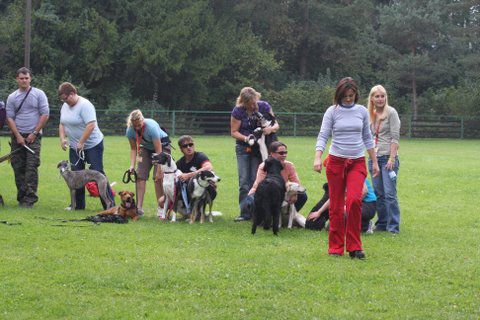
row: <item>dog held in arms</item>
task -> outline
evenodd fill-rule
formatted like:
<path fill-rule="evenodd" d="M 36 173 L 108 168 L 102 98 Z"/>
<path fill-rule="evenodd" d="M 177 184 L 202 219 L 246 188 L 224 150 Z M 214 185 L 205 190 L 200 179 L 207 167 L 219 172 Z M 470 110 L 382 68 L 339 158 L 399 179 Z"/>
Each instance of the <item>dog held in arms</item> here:
<path fill-rule="evenodd" d="M 286 189 L 285 182 L 281 174 L 283 166 L 279 160 L 269 157 L 264 162 L 264 169 L 267 174 L 264 180 L 260 182 L 257 188 L 254 199 L 254 209 L 252 223 L 252 234 L 256 234 L 256 228 L 263 223 L 263 229 L 268 230 L 272 225 L 273 233 L 278 236 L 278 233 L 281 216 L 281 208 L 285 198 Z"/>
<path fill-rule="evenodd" d="M 125 190 L 118 192 L 122 203 L 118 206 L 113 207 L 99 213 L 99 215 L 106 214 L 115 215 L 119 215 L 126 219 L 130 218 L 135 221 L 139 219 L 139 218 L 135 201 L 135 193 Z"/>
<path fill-rule="evenodd" d="M 248 143 L 251 147 L 256 143 L 258 146 L 262 157 L 262 161 L 266 160 L 268 156 L 268 147 L 272 141 L 276 140 L 275 134 L 266 135 L 262 132 L 264 128 L 274 126 L 275 122 L 276 122 L 275 118 L 271 114 L 267 114 L 268 118 L 261 113 L 257 111 L 254 113 L 257 120 L 258 127 L 254 130 L 253 134 L 248 137 Z"/>
<path fill-rule="evenodd" d="M 71 205 L 72 209 L 76 208 L 76 200 L 75 196 L 76 192 L 76 189 L 83 188 L 87 182 L 96 182 L 99 191 L 99 195 L 106 205 L 107 209 L 113 207 L 113 201 L 109 197 L 107 193 L 108 180 L 105 175 L 97 171 L 88 169 L 87 170 L 71 171 L 69 162 L 65 160 L 59 162 L 57 166 L 60 170 L 60 173 L 66 181 L 67 185 L 70 190 L 71 200 Z"/>
<path fill-rule="evenodd" d="M 176 215 L 178 200 L 178 196 L 180 192 L 178 184 L 178 179 L 181 174 L 181 170 L 178 170 L 175 162 L 170 154 L 163 152 L 159 154 L 152 154 L 152 163 L 155 165 L 160 165 L 162 171 L 164 175 L 163 180 L 164 202 L 163 208 L 160 214 L 168 219 L 171 219 L 171 222 L 176 222 Z"/>
<path fill-rule="evenodd" d="M 207 189 L 209 186 L 216 187 L 217 182 L 221 181 L 220 177 L 216 176 L 214 172 L 207 170 L 200 172 L 194 177 L 189 180 L 187 187 L 187 191 L 190 201 L 190 207 L 191 211 L 190 218 L 190 224 L 193 224 L 198 217 L 201 224 L 205 221 L 206 214 L 205 210 L 207 205 L 209 206 L 208 218 L 211 223 L 213 222 L 212 210 L 213 200 L 210 193 Z"/>

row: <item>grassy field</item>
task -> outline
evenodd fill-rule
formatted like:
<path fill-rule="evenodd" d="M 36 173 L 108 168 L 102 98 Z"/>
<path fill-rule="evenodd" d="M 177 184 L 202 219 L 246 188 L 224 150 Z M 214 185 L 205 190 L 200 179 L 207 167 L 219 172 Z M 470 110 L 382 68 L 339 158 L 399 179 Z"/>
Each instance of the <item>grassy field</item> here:
<path fill-rule="evenodd" d="M 86 211 L 69 212 L 62 209 L 69 204 L 69 193 L 56 168 L 58 161 L 67 158 L 56 138 L 44 138 L 40 171 L 39 203 L 32 210 L 17 207 L 12 169 L 6 161 L 0 165 L 1 178 L 0 191 L 7 205 L 0 208 L 0 219 L 21 225 L 0 225 L 0 319 L 480 319 L 480 222 L 479 205 L 480 194 L 480 141 L 440 140 L 402 140 L 400 152 L 399 195 L 402 215 L 401 234 L 377 233 L 363 237 L 367 261 L 328 257 L 327 252 L 327 233 L 304 230 L 281 230 L 278 237 L 260 229 L 254 237 L 250 233 L 250 223 L 234 223 L 233 218 L 238 215 L 238 195 L 234 141 L 228 137 L 196 137 L 197 149 L 207 153 L 222 179 L 214 209 L 224 213 L 211 224 L 189 226 L 183 222 L 174 224 L 156 221 L 153 183 L 148 184 L 144 218 L 137 222 L 120 225 L 59 222 L 37 218 L 81 218 L 101 210 L 99 199 L 88 198 Z M 304 216 L 321 195 L 321 186 L 327 178 L 312 171 L 315 138 L 292 138 L 283 138 L 289 147 L 289 159 L 295 163 L 302 183 L 307 187 L 309 198 Z M 121 137 L 107 137 L 105 143 L 105 168 L 110 180 L 118 182 L 115 190 L 134 189 L 133 185 L 123 185 L 120 178 L 129 165 L 128 141 Z M 7 138 L 1 137 L 2 155 L 8 152 Z M 179 158 L 179 150 L 174 150 L 174 157 Z"/>

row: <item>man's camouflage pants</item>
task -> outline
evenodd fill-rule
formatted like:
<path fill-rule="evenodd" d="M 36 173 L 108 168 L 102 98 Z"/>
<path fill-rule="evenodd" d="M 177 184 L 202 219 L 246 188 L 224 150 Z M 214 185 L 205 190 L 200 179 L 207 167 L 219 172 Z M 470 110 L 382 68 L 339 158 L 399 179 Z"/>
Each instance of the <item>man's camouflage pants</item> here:
<path fill-rule="evenodd" d="M 11 142 L 12 151 L 20 148 L 21 150 L 15 153 L 11 159 L 11 164 L 14 172 L 17 191 L 17 200 L 20 205 L 29 207 L 39 200 L 37 192 L 38 186 L 38 168 L 40 164 L 41 137 L 39 136 L 31 143 L 26 145 L 36 153 L 33 154 L 17 142 L 16 138 L 12 137 Z M 28 135 L 22 134 L 25 139 Z"/>

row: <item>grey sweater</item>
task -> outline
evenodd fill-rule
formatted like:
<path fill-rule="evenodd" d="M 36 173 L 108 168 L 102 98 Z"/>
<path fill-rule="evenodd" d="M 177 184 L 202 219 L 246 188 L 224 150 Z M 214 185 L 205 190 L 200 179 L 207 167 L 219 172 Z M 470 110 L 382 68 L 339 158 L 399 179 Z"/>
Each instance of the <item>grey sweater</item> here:
<path fill-rule="evenodd" d="M 343 158 L 356 159 L 364 156 L 365 149 L 372 149 L 375 145 L 369 128 L 368 111 L 363 105 L 355 104 L 352 108 L 347 108 L 335 105 L 329 107 L 324 115 L 320 131 L 317 138 L 316 151 L 324 151 L 329 138 L 332 137 L 332 142 L 330 147 L 329 154 Z"/>
<path fill-rule="evenodd" d="M 390 155 L 390 147 L 392 143 L 398 144 L 400 136 L 400 127 L 401 123 L 397 111 L 392 107 L 388 105 L 388 109 L 384 111 L 386 114 L 380 122 L 380 126 L 378 126 L 379 122 L 373 122 L 370 126 L 371 131 L 374 138 L 377 143 L 377 156 L 381 156 Z M 377 127 L 378 129 L 378 141 L 376 138 Z"/>

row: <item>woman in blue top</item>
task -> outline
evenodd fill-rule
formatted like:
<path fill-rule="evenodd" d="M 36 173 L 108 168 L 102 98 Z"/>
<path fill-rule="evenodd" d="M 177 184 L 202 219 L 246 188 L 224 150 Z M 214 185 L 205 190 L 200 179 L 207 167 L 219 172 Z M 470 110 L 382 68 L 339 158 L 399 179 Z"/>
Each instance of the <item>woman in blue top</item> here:
<path fill-rule="evenodd" d="M 167 133 L 161 129 L 159 124 L 154 119 L 145 119 L 141 111 L 137 109 L 131 112 L 127 120 L 127 124 L 126 135 L 129 140 L 130 146 L 130 172 L 134 172 L 135 164 L 138 163 L 136 188 L 138 215 L 144 215 L 143 204 L 146 187 L 146 182 L 149 177 L 149 173 L 153 165 L 151 157 L 153 153 L 161 153 L 163 151 L 170 153 L 170 149 L 168 143 L 162 146 L 162 138 L 168 137 Z M 154 174 L 155 190 L 157 202 L 163 195 L 163 175 L 159 166 L 154 166 Z M 157 215 L 160 220 L 165 220 L 163 209 L 159 205 L 157 208 Z"/>
<path fill-rule="evenodd" d="M 258 167 L 262 160 L 259 150 L 253 146 L 250 146 L 247 142 L 250 137 L 258 126 L 258 120 L 254 112 L 259 112 L 265 116 L 271 115 L 273 118 L 273 112 L 271 106 L 265 101 L 260 101 L 261 94 L 250 87 L 244 87 L 241 91 L 237 99 L 236 104 L 231 114 L 231 135 L 236 141 L 236 153 L 239 182 L 239 205 L 246 198 L 255 180 Z M 276 132 L 280 128 L 276 120 L 274 126 L 263 128 L 263 134 L 268 135 Z M 239 215 L 234 221 L 241 221 L 248 220 L 252 217 Z"/>
<path fill-rule="evenodd" d="M 98 171 L 105 175 L 103 167 L 103 155 L 104 151 L 103 138 L 104 137 L 98 126 L 97 122 L 95 109 L 92 103 L 85 98 L 78 95 L 76 87 L 72 84 L 68 82 L 63 82 L 58 89 L 58 97 L 64 102 L 61 109 L 60 116 L 59 133 L 62 149 L 66 150 L 69 145 L 69 158 L 73 171 L 81 170 L 85 169 L 85 163 L 91 164 L 89 169 Z M 81 210 L 85 209 L 85 188 L 76 189 L 76 208 L 67 207 L 68 210 Z M 109 185 L 107 192 L 114 206 L 114 197 Z M 103 200 L 99 197 L 105 210 L 107 207 Z"/>

